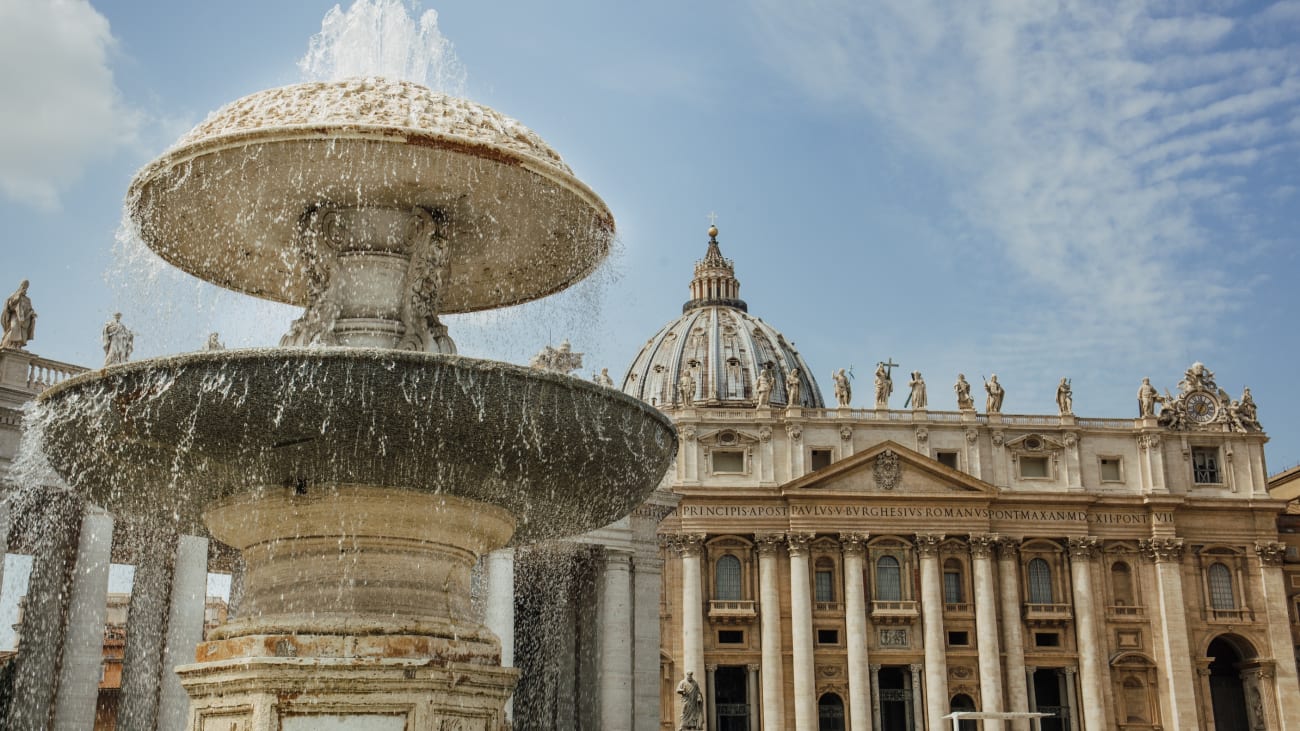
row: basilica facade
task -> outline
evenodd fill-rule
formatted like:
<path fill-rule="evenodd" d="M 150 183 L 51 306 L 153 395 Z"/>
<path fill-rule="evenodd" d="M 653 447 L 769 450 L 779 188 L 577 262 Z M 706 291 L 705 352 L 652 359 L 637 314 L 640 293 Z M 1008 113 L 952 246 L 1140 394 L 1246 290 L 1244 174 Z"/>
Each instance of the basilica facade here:
<path fill-rule="evenodd" d="M 911 731 L 950 729 L 952 711 L 1020 713 L 1022 718 L 980 721 L 985 729 L 1197 729 L 1300 729 L 1300 689 L 1277 520 L 1285 502 L 1269 496 L 1262 434 L 1249 391 L 1233 400 L 1203 364 L 1157 381 L 1179 382 L 1176 394 L 1141 385 L 1137 418 L 1096 419 L 1074 416 L 1068 380 L 1062 382 L 1055 415 L 1001 414 L 1002 386 L 992 383 L 977 405 L 965 380 L 928 392 L 921 373 L 897 379 L 908 397 L 899 409 L 891 364 L 880 365 L 867 409 L 852 407 L 848 381 L 836 373 L 837 407 L 825 404 L 810 367 L 779 331 L 747 311 L 732 262 L 722 256 L 714 228 L 682 313 L 648 341 L 622 380 L 622 389 L 670 413 L 679 429 L 679 455 L 665 486 L 679 503 L 659 524 L 662 587 L 659 670 L 660 728 L 679 728 L 679 685 L 689 673 L 704 691 L 703 728 L 729 731 L 837 729 Z"/>

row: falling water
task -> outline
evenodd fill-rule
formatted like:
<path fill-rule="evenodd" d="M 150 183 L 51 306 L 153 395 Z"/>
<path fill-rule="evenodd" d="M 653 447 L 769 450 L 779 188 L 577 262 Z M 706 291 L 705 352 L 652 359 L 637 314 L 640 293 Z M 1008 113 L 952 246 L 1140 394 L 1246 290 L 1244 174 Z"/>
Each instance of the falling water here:
<path fill-rule="evenodd" d="M 338 4 L 325 15 L 320 32 L 311 39 L 309 50 L 298 64 L 306 81 L 327 81 L 362 76 L 381 76 L 415 82 L 438 91 L 458 96 L 463 95 L 466 74 L 449 41 L 439 30 L 437 12 L 429 9 L 414 17 L 414 8 L 399 0 L 357 0 L 345 12 Z"/>

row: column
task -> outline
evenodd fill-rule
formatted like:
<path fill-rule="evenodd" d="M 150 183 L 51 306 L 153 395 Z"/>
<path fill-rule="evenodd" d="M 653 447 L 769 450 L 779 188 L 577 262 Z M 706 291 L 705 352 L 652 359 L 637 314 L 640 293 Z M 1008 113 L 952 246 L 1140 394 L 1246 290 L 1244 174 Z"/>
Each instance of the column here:
<path fill-rule="evenodd" d="M 14 677 L 13 699 L 7 710 L 8 727 L 19 729 L 47 727 L 54 704 L 60 659 L 63 648 L 69 582 L 77 548 L 82 512 L 81 504 L 71 494 L 44 487 L 41 515 L 34 517 L 36 544 L 33 548 L 33 563 L 23 611 L 23 622 Z"/>
<path fill-rule="evenodd" d="M 759 680 L 760 664 L 756 663 L 747 664 L 747 725 L 748 731 L 760 731 L 760 717 L 758 700 L 759 696 Z"/>
<path fill-rule="evenodd" d="M 702 574 L 703 535 L 684 535 L 679 537 L 678 548 L 681 555 L 682 569 L 682 628 L 683 654 L 680 672 L 682 679 L 688 673 L 695 673 L 697 684 L 702 677 L 704 670 Z"/>
<path fill-rule="evenodd" d="M 918 664 L 910 664 L 912 700 L 911 709 L 912 723 L 914 731 L 925 731 L 925 712 L 923 706 L 923 701 L 921 681 L 922 665 Z M 930 688 L 925 688 L 926 693 L 930 693 Z"/>
<path fill-rule="evenodd" d="M 710 731 L 718 728 L 718 720 L 716 702 L 716 672 L 719 666 L 715 663 L 711 663 L 706 666 L 706 680 L 704 688 L 704 693 L 706 704 L 706 728 Z"/>
<path fill-rule="evenodd" d="M 500 643 L 501 663 L 502 667 L 514 667 L 514 548 L 504 548 L 488 553 L 485 559 L 487 581 L 484 623 L 486 627 L 498 637 Z M 513 721 L 513 696 L 506 704 L 504 713 L 507 721 Z"/>
<path fill-rule="evenodd" d="M 632 658 L 631 553 L 607 548 L 605 554 L 602 612 L 600 627 L 600 688 L 601 728 L 613 731 L 631 731 L 633 698 L 632 687 Z"/>
<path fill-rule="evenodd" d="M 1080 728 L 1080 712 L 1076 678 L 1076 669 L 1067 667 L 1061 670 L 1060 676 L 1065 687 L 1065 694 L 1068 706 L 1069 724 L 1071 729 Z M 1096 709 L 1082 709 L 1085 713 L 1085 725 L 1088 714 Z M 1193 730 L 1196 727 L 1188 727 Z"/>
<path fill-rule="evenodd" d="M 916 539 L 917 551 L 920 557 L 920 569 L 924 651 L 926 728 L 932 731 L 946 731 L 943 716 L 947 714 L 948 706 L 946 656 L 946 640 L 943 627 L 943 595 L 938 554 L 943 535 L 927 534 L 917 534 Z M 918 707 L 917 716 L 921 715 Z"/>
<path fill-rule="evenodd" d="M 1027 666 L 1024 673 L 1026 684 L 1032 690 L 1027 696 L 1028 712 L 1037 712 L 1038 708 L 1036 696 L 1036 691 L 1034 691 L 1033 676 L 1038 668 L 1034 666 Z M 1039 724 L 1035 723 L 1034 728 L 1040 728 Z M 1026 725 L 1028 725 L 1028 719 L 1026 719 Z M 1013 724 L 1019 722 L 1013 720 Z"/>
<path fill-rule="evenodd" d="M 166 639 L 162 655 L 160 695 L 157 728 L 162 729 L 183 729 L 188 719 L 189 697 L 173 669 L 178 665 L 193 663 L 195 659 L 195 648 L 203 639 L 206 609 L 208 542 L 206 538 L 185 535 L 179 538 L 172 581 Z"/>
<path fill-rule="evenodd" d="M 998 556 L 999 598 L 1002 616 L 1001 627 L 1005 657 L 1007 710 L 1014 712 L 1028 712 L 1032 709 L 1031 685 L 1027 676 L 1032 675 L 1032 670 L 1025 667 L 1024 654 L 1023 627 L 1021 616 L 1021 596 L 1019 584 L 1019 539 L 999 536 L 996 545 Z M 1010 722 L 1011 731 L 1030 731 L 1030 722 L 1026 719 L 1018 719 Z"/>
<path fill-rule="evenodd" d="M 1098 637 L 1091 581 L 1091 572 L 1099 541 L 1094 537 L 1069 538 L 1070 573 L 1072 582 L 1076 637 L 1081 677 L 1081 692 L 1083 724 L 1082 731 L 1101 731 L 1106 728 L 1102 647 Z"/>
<path fill-rule="evenodd" d="M 812 631 L 812 601 L 810 591 L 811 581 L 809 555 L 813 534 L 803 533 L 791 533 L 786 537 L 790 559 L 791 606 L 793 674 L 796 731 L 816 731 L 818 721 Z"/>
<path fill-rule="evenodd" d="M 1284 544 L 1274 541 L 1256 543 L 1256 551 L 1259 557 L 1265 611 L 1268 623 L 1268 638 L 1275 665 L 1275 694 L 1279 716 L 1279 728 L 1300 728 L 1300 682 L 1297 678 L 1287 606 L 1287 599 L 1282 567 L 1285 551 Z M 1267 681 L 1261 676 L 1261 684 Z"/>
<path fill-rule="evenodd" d="M 1197 699 L 1195 694 L 1181 570 L 1184 547 L 1182 538 L 1166 537 L 1143 541 L 1144 556 L 1156 563 L 1157 582 L 1156 591 L 1159 607 L 1162 643 L 1156 650 L 1159 654 L 1158 663 L 1163 676 L 1162 701 L 1168 704 L 1168 727 L 1197 729 Z"/>
<path fill-rule="evenodd" d="M 870 664 L 870 692 L 872 719 L 874 728 L 881 728 L 881 723 L 880 693 L 879 686 L 879 672 L 883 666 L 879 664 Z"/>
<path fill-rule="evenodd" d="M 763 731 L 785 731 L 783 661 L 781 621 L 781 603 L 779 581 L 779 550 L 784 537 L 778 534 L 755 535 L 755 541 L 759 558 L 760 632 L 762 663 L 761 679 L 762 689 L 762 721 Z"/>
<path fill-rule="evenodd" d="M 997 592 L 993 578 L 992 555 L 996 540 L 990 535 L 971 535 L 970 542 L 973 570 L 981 702 L 981 710 L 988 712 L 999 712 L 1003 711 L 1001 678 L 1002 667 L 997 618 Z M 986 720 L 983 724 L 984 731 L 1003 731 L 1002 720 Z"/>
<path fill-rule="evenodd" d="M 134 525 L 130 531 L 137 558 L 129 603 L 123 663 L 121 697 L 118 714 L 118 728 L 124 731 L 150 731 L 157 727 L 157 719 L 163 648 L 166 636 L 171 578 L 177 543 L 177 533 L 152 525 Z"/>
<path fill-rule="evenodd" d="M 82 519 L 78 543 L 75 572 L 72 579 L 68 607 L 68 617 L 59 673 L 58 692 L 55 702 L 53 728 L 59 731 L 81 731 L 93 727 L 103 658 L 104 631 L 107 609 L 107 594 L 114 518 L 101 509 L 88 506 Z"/>
<path fill-rule="evenodd" d="M 633 663 L 634 701 L 633 724 L 635 731 L 660 731 L 660 640 L 659 599 L 662 589 L 662 560 L 656 553 L 637 553 L 633 570 L 634 600 L 634 634 Z"/>
<path fill-rule="evenodd" d="M 865 591 L 863 578 L 867 535 L 858 533 L 840 533 L 844 569 L 849 697 L 849 731 L 870 731 L 874 727 L 869 710 L 875 692 L 869 692 L 868 632 L 866 614 Z"/>

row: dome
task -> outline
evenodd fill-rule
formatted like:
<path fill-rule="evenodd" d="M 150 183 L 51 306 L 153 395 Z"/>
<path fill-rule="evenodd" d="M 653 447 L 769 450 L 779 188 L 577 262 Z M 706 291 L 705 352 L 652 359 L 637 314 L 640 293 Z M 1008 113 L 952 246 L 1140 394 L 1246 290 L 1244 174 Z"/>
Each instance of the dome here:
<path fill-rule="evenodd" d="M 777 329 L 748 313 L 747 304 L 739 298 L 739 283 L 734 274 L 734 263 L 722 256 L 714 229 L 710 229 L 710 239 L 705 258 L 696 263 L 691 289 L 692 298 L 683 306 L 683 314 L 660 329 L 642 348 L 623 379 L 622 391 L 658 407 L 681 406 L 677 385 L 684 371 L 690 374 L 695 385 L 694 406 L 731 408 L 756 406 L 757 377 L 766 370 L 771 373 L 773 381 L 770 403 L 775 406 L 789 406 L 786 379 L 791 371 L 797 369 L 801 385 L 798 406 L 824 408 L 823 397 L 807 363 Z"/>

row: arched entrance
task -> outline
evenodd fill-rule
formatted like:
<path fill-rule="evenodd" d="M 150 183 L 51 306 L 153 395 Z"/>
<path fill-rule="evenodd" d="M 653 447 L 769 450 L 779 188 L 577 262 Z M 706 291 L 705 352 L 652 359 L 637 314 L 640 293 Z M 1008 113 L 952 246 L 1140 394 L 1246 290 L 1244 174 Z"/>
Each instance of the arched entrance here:
<path fill-rule="evenodd" d="M 829 691 L 820 697 L 818 703 L 818 731 L 845 731 L 845 718 L 843 701 L 838 694 Z"/>
<path fill-rule="evenodd" d="M 963 693 L 953 696 L 950 701 L 950 712 L 977 711 L 973 698 Z M 958 721 L 958 726 L 961 731 L 977 731 L 977 721 L 970 719 L 963 719 Z"/>
<path fill-rule="evenodd" d="M 1247 693 L 1241 670 L 1244 662 L 1254 659 L 1255 650 L 1246 639 L 1233 635 L 1222 635 L 1212 640 L 1207 649 L 1207 655 L 1211 661 L 1209 665 L 1209 685 L 1216 731 L 1251 731 L 1250 716 L 1247 701 Z"/>

